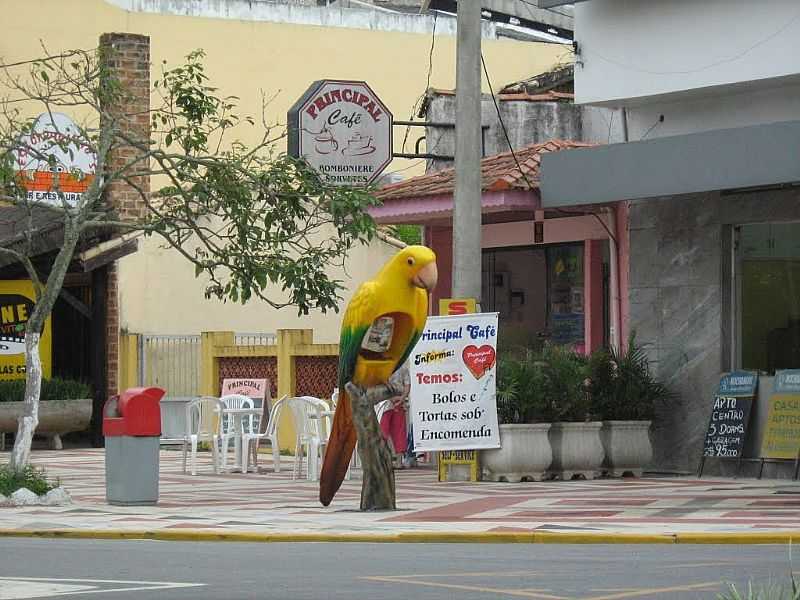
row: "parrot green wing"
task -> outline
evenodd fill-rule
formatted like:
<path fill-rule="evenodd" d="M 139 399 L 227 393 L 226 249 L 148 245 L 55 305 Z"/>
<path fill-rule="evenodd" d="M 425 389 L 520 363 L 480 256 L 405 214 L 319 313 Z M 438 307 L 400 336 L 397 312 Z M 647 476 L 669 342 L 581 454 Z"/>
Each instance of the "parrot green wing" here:
<path fill-rule="evenodd" d="M 346 383 L 352 380 L 358 355 L 364 336 L 377 315 L 375 313 L 378 302 L 377 283 L 369 280 L 360 286 L 351 300 L 344 315 L 341 330 L 339 349 L 338 382 L 339 389 L 343 390 Z"/>
<path fill-rule="evenodd" d="M 427 318 L 428 308 L 428 297 L 426 292 L 418 289 L 417 296 L 417 305 L 413 316 L 414 320 L 414 330 L 410 340 L 395 368 L 397 370 L 403 366 L 413 350 L 421 336 L 424 329 Z"/>

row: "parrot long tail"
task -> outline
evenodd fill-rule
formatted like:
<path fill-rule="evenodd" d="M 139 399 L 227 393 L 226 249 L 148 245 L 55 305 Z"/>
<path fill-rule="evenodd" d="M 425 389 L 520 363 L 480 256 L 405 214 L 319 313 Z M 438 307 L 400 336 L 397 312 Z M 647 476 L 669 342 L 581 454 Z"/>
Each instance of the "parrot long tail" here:
<path fill-rule="evenodd" d="M 323 506 L 328 506 L 339 489 L 346 475 L 356 443 L 357 437 L 353 421 L 351 402 L 344 388 L 340 390 L 332 427 L 320 476 L 320 501 Z"/>

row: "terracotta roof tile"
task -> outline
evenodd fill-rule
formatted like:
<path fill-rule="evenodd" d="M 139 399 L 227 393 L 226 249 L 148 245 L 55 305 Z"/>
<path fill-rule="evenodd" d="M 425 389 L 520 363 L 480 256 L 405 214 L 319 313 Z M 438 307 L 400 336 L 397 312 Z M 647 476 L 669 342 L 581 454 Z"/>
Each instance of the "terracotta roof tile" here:
<path fill-rule="evenodd" d="M 589 143 L 555 139 L 525 147 L 515 151 L 516 157 L 510 152 L 503 153 L 481 159 L 482 191 L 501 191 L 515 189 L 528 190 L 538 188 L 541 154 L 548 152 L 555 152 L 565 149 L 588 147 L 594 145 Z M 383 187 L 375 194 L 377 198 L 384 201 L 396 199 L 452 194 L 454 190 L 454 168 L 448 168 Z"/>

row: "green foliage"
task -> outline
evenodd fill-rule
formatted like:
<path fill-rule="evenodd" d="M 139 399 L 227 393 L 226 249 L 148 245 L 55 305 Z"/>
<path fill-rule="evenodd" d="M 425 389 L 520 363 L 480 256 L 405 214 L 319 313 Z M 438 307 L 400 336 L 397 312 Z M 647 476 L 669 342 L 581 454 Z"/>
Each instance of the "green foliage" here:
<path fill-rule="evenodd" d="M 594 406 L 604 420 L 652 420 L 656 405 L 673 399 L 674 395 L 664 384 L 657 380 L 651 372 L 648 358 L 642 347 L 636 344 L 634 333 L 629 336 L 627 348 L 624 354 L 603 350 L 596 351 L 589 359 L 589 390 Z"/>
<path fill-rule="evenodd" d="M 12 470 L 8 465 L 0 465 L 0 494 L 8 496 L 19 489 L 26 488 L 38 495 L 42 495 L 61 485 L 58 479 L 54 482 L 48 480 L 43 469 L 38 469 L 29 464 L 19 471 Z"/>
<path fill-rule="evenodd" d="M 587 372 L 587 359 L 570 349 L 545 343 L 540 350 L 524 349 L 503 352 L 498 361 L 497 402 L 500 423 L 521 423 L 592 420 L 593 414 L 586 388 Z"/>
<path fill-rule="evenodd" d="M 791 579 L 791 585 L 789 586 L 769 582 L 763 585 L 754 587 L 752 581 L 748 583 L 747 588 L 741 591 L 733 584 L 729 584 L 729 589 L 724 593 L 716 595 L 718 600 L 800 600 L 800 588 L 793 576 Z"/>
<path fill-rule="evenodd" d="M 154 154 L 154 160 L 169 176 L 169 184 L 156 191 L 160 209 L 149 213 L 146 232 L 160 235 L 194 264 L 196 275 L 207 276 L 206 296 L 243 303 L 256 296 L 277 307 L 294 306 L 303 315 L 314 309 L 337 311 L 343 282 L 331 277 L 329 266 L 342 266 L 349 250 L 356 244 L 367 244 L 375 234 L 375 225 L 366 209 L 378 203 L 368 190 L 326 184 L 305 161 L 272 152 L 272 144 L 283 136 L 270 140 L 268 127 L 262 144 L 252 149 L 235 140 L 223 148 L 221 141 L 229 130 L 243 123 L 254 125 L 254 120 L 236 115 L 236 96 L 220 97 L 207 82 L 200 50 L 189 55 L 185 65 L 165 71 L 156 85 L 164 100 L 163 107 L 153 112 L 152 123 L 168 152 Z M 267 297 L 269 292 L 283 292 L 283 301 Z M 198 245 L 194 252 L 187 251 L 187 242 Z"/>
<path fill-rule="evenodd" d="M 409 245 L 417 245 L 422 243 L 422 228 L 418 225 L 396 225 L 390 228 L 391 235 Z"/>
<path fill-rule="evenodd" d="M 40 401 L 57 400 L 71 400 L 92 398 L 91 385 L 81 381 L 53 378 L 42 380 Z M 24 401 L 25 385 L 25 380 L 0 381 L 0 402 Z"/>

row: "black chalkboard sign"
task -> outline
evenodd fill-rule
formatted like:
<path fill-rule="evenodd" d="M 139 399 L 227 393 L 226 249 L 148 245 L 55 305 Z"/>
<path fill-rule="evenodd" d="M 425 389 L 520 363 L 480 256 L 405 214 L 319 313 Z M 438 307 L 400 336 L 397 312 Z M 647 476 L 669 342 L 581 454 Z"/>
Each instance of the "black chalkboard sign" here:
<path fill-rule="evenodd" d="M 706 435 L 704 447 L 704 457 L 738 458 L 741 456 L 751 409 L 754 397 L 716 396 Z"/>
<path fill-rule="evenodd" d="M 722 377 L 714 400 L 705 439 L 700 471 L 701 476 L 704 461 L 708 457 L 741 459 L 742 453 L 757 385 L 757 373 L 740 371 L 728 374 Z"/>

